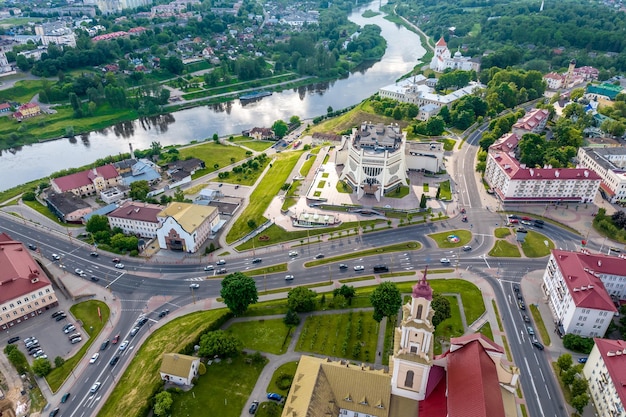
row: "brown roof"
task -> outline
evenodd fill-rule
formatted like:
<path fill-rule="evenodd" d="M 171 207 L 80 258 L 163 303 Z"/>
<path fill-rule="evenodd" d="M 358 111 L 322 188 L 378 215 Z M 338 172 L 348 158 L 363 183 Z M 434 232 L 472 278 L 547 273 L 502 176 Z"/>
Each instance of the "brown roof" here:
<path fill-rule="evenodd" d="M 5 233 L 0 233 L 0 303 L 3 303 L 34 291 L 41 288 L 48 286 L 50 282 L 45 274 L 31 255 L 21 242 L 15 241 Z"/>
<path fill-rule="evenodd" d="M 65 176 L 53 179 L 52 180 L 59 188 L 63 192 L 70 191 L 93 183 L 92 179 L 98 175 L 103 177 L 106 180 L 118 177 L 120 175 L 112 164 L 108 164 L 100 167 L 79 172 Z"/>
<path fill-rule="evenodd" d="M 188 377 L 190 372 L 191 367 L 194 361 L 199 360 L 199 358 L 181 354 L 175 353 L 165 353 L 163 355 L 161 367 L 160 372 L 170 375 L 182 377 Z"/>
<path fill-rule="evenodd" d="M 163 207 L 159 205 L 128 201 L 123 204 L 123 205 L 107 215 L 107 217 L 112 217 L 131 220 L 158 223 L 157 215 L 163 210 Z"/>

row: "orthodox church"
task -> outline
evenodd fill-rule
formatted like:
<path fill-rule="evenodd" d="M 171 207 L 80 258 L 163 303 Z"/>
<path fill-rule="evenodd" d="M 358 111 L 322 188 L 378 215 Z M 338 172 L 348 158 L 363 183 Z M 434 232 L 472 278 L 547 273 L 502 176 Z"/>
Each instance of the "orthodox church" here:
<path fill-rule="evenodd" d="M 431 305 L 433 291 L 428 282 L 426 269 L 422 278 L 412 289 L 411 301 L 402 307 L 402 319 L 399 327 L 395 329 L 393 353 L 390 357 L 389 370 L 372 368 L 364 364 L 355 364 L 345 360 L 336 361 L 303 355 L 300 360 L 281 417 L 334 417 L 338 416 L 361 417 L 474 417 L 517 417 L 515 393 L 519 375 L 518 369 L 506 360 L 503 348 L 480 334 L 469 334 L 450 340 L 450 349 L 441 355 L 434 356 L 434 327 L 432 323 L 434 312 Z"/>
<path fill-rule="evenodd" d="M 479 73 L 480 69 L 480 63 L 478 59 L 463 57 L 460 51 L 455 52 L 453 57 L 443 37 L 441 37 L 435 46 L 434 56 L 433 57 L 430 64 L 430 68 L 437 72 L 443 72 L 447 69 L 469 71 L 473 70 Z"/>

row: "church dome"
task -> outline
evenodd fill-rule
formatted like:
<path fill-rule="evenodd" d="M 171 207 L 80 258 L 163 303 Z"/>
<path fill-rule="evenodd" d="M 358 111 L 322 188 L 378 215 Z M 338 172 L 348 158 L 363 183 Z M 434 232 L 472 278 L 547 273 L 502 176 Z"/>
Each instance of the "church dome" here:
<path fill-rule="evenodd" d="M 433 292 L 427 280 L 427 268 L 426 266 L 422 279 L 417 283 L 413 286 L 412 293 L 412 298 L 423 298 L 431 301 Z"/>
<path fill-rule="evenodd" d="M 462 55 L 460 51 L 456 51 L 454 55 L 455 58 L 460 58 Z"/>

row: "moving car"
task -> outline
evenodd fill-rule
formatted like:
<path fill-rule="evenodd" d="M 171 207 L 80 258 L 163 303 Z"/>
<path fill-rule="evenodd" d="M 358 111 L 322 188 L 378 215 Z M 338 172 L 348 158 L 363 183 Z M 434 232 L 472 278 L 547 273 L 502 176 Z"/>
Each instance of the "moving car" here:
<path fill-rule="evenodd" d="M 126 340 L 119 346 L 119 350 L 122 351 L 124 351 L 128 345 L 130 341 Z"/>
<path fill-rule="evenodd" d="M 83 277 L 86 276 L 86 275 L 83 270 L 82 270 L 78 268 L 76 268 L 75 271 L 76 275 Z"/>
<path fill-rule="evenodd" d="M 117 344 L 119 340 L 120 336 L 120 334 L 117 334 L 113 339 L 111 343 L 113 344 Z"/>
<path fill-rule="evenodd" d="M 587 362 L 588 358 L 586 357 L 582 357 L 577 359 L 578 363 L 585 364 Z"/>
<path fill-rule="evenodd" d="M 199 289 L 200 287 L 200 285 L 196 283 L 193 283 L 189 285 L 189 288 L 192 289 Z"/>
<path fill-rule="evenodd" d="M 97 382 L 93 384 L 90 389 L 90 394 L 91 392 L 93 394 L 97 392 L 101 385 L 101 382 Z"/>
<path fill-rule="evenodd" d="M 227 269 L 225 268 L 221 268 L 216 271 L 217 274 L 225 274 L 227 273 Z"/>
<path fill-rule="evenodd" d="M 90 256 L 94 257 L 98 257 L 99 255 L 97 252 L 93 251 L 91 253 L 90 251 Z"/>
<path fill-rule="evenodd" d="M 320 259 L 324 258 L 325 255 L 320 253 L 316 255 L 315 258 L 316 259 Z"/>
<path fill-rule="evenodd" d="M 280 401 L 282 400 L 282 396 L 276 393 L 268 393 L 267 396 L 267 398 L 271 400 Z"/>
<path fill-rule="evenodd" d="M 518 227 L 517 230 L 518 233 L 527 233 L 527 229 L 523 227 Z"/>
<path fill-rule="evenodd" d="M 472 249 L 472 247 L 468 245 L 466 245 L 462 247 L 463 251 L 471 251 Z"/>
<path fill-rule="evenodd" d="M 388 265 L 381 264 L 373 266 L 373 271 L 376 272 L 388 272 L 389 270 L 390 269 L 386 266 Z"/>
<path fill-rule="evenodd" d="M 169 314 L 169 309 L 164 309 L 166 310 L 161 311 L 158 316 L 160 318 L 161 318 Z"/>
<path fill-rule="evenodd" d="M 290 281 L 288 280 L 293 280 L 294 278 L 294 276 L 292 275 L 286 275 L 285 278 L 285 280 Z"/>
<path fill-rule="evenodd" d="M 59 413 L 60 409 L 58 407 L 54 409 L 49 413 L 49 417 L 54 417 Z"/>
<path fill-rule="evenodd" d="M 137 325 L 138 326 L 140 327 L 144 325 L 148 322 L 148 318 L 144 316 L 139 319 Z"/>
<path fill-rule="evenodd" d="M 113 258 L 112 261 L 114 263 L 119 263 L 120 261 L 120 259 L 118 258 Z"/>
<path fill-rule="evenodd" d="M 99 280 L 99 278 L 95 276 L 92 275 L 90 279 L 95 282 L 98 282 Z"/>
<path fill-rule="evenodd" d="M 132 337 L 133 337 L 139 332 L 140 328 L 139 327 L 135 327 L 131 330 L 130 335 Z"/>
<path fill-rule="evenodd" d="M 29 249 L 33 250 L 37 250 L 37 246 L 31 243 L 27 243 L 29 244 L 27 245 Z"/>
<path fill-rule="evenodd" d="M 539 342 L 536 340 L 535 339 L 532 343 L 532 345 L 536 348 L 540 350 L 544 350 L 544 346 Z"/>
<path fill-rule="evenodd" d="M 67 401 L 69 398 L 71 394 L 68 392 L 66 393 L 65 393 L 62 397 L 60 402 L 63 403 L 67 402 Z"/>
<path fill-rule="evenodd" d="M 445 264 L 450 264 L 450 260 L 447 258 L 441 258 L 440 261 L 440 263 Z"/>
<path fill-rule="evenodd" d="M 521 223 L 521 224 L 529 226 L 533 225 L 532 224 L 531 222 L 526 220 L 522 220 Z"/>
<path fill-rule="evenodd" d="M 520 288 L 518 284 L 514 284 L 513 286 L 513 290 L 516 292 L 519 292 L 520 290 Z"/>
<path fill-rule="evenodd" d="M 15 336 L 8 339 L 7 343 L 10 344 L 14 343 L 18 341 L 19 341 L 20 337 L 19 336 Z"/>
<path fill-rule="evenodd" d="M 290 251 L 289 254 L 290 257 L 296 257 L 298 256 L 298 252 L 296 251 Z"/>
<path fill-rule="evenodd" d="M 219 259 L 216 263 L 216 265 L 225 265 L 226 263 L 226 261 L 222 259 L 220 261 Z"/>
<path fill-rule="evenodd" d="M 212 271 L 214 270 L 214 266 L 212 265 L 208 265 L 204 267 L 204 271 Z"/>
<path fill-rule="evenodd" d="M 120 357 L 118 356 L 114 356 L 110 361 L 109 363 L 111 367 L 112 366 L 113 366 L 118 362 Z"/>
<path fill-rule="evenodd" d="M 116 265 L 115 263 L 115 268 L 120 269 L 124 269 L 125 265 L 121 263 L 117 263 Z"/>
<path fill-rule="evenodd" d="M 249 409 L 249 413 L 251 414 L 255 414 L 258 408 L 259 402 L 254 400 Z"/>
<path fill-rule="evenodd" d="M 344 264 L 339 264 L 339 268 L 340 270 L 344 270 L 348 268 L 348 265 Z"/>
<path fill-rule="evenodd" d="M 52 260 L 60 260 L 60 256 L 58 254 L 54 253 L 51 256 Z"/>
<path fill-rule="evenodd" d="M 544 221 L 540 219 L 535 219 L 537 220 L 534 220 L 535 225 L 544 225 Z"/>
<path fill-rule="evenodd" d="M 531 326 L 527 326 L 527 328 L 526 328 L 529 335 L 531 335 L 531 336 L 535 334 L 534 330 Z"/>
<path fill-rule="evenodd" d="M 261 263 L 262 261 L 262 259 L 260 258 L 254 258 L 252 261 L 252 263 L 256 264 L 257 263 Z"/>
<path fill-rule="evenodd" d="M 524 322 L 529 323 L 530 323 L 530 319 L 529 316 L 525 315 L 522 315 L 523 319 Z"/>
<path fill-rule="evenodd" d="M 104 341 L 101 345 L 100 349 L 101 351 L 105 350 L 108 346 L 110 342 L 108 338 L 107 340 Z"/>
<path fill-rule="evenodd" d="M 354 271 L 363 271 L 365 269 L 363 265 L 358 265 L 353 267 Z"/>
<path fill-rule="evenodd" d="M 94 353 L 94 354 L 89 361 L 90 364 L 94 364 L 97 360 L 99 357 L 99 353 Z"/>

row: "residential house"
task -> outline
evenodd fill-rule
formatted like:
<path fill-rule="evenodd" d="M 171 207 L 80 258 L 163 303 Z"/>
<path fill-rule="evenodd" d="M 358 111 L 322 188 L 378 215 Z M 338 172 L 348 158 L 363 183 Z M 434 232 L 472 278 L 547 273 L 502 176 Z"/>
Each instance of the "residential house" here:
<path fill-rule="evenodd" d="M 611 285 L 616 300 L 624 295 L 626 278 L 623 274 L 626 269 L 626 260 L 619 257 L 582 252 L 571 252 L 560 250 L 552 250 L 543 278 L 542 289 L 547 300 L 558 330 L 562 334 L 572 334 L 588 337 L 603 337 L 616 311 L 615 303 L 604 284 Z"/>
<path fill-rule="evenodd" d="M 22 242 L 15 241 L 5 233 L 0 233 L 0 289 L 0 329 L 8 332 L 11 327 L 35 317 L 46 312 L 51 308 L 58 305 L 57 297 L 50 281 L 40 266 L 32 257 L 30 251 L 25 248 Z"/>
<path fill-rule="evenodd" d="M 198 170 L 206 167 L 204 161 L 200 159 L 196 158 L 191 158 L 183 160 L 176 160 L 178 161 L 168 163 L 168 171 L 172 172 L 178 170 L 184 171 L 192 175 Z"/>
<path fill-rule="evenodd" d="M 49 192 L 45 199 L 47 206 L 54 215 L 58 217 L 60 221 L 71 223 L 81 223 L 84 216 L 92 212 L 92 207 L 79 197 L 74 194 L 69 192 L 63 193 L 59 193 Z"/>
<path fill-rule="evenodd" d="M 140 181 L 146 181 L 150 184 L 157 184 L 161 179 L 160 169 L 158 165 L 147 159 L 139 159 L 131 167 L 129 173 L 128 171 L 122 174 L 122 178 L 121 183 L 129 188 L 133 182 Z"/>
<path fill-rule="evenodd" d="M 61 193 L 70 192 L 78 196 L 82 196 L 93 195 L 112 187 L 122 184 L 122 179 L 120 175 L 112 164 L 106 165 L 82 171 L 61 177 L 55 178 L 51 180 L 51 187 L 57 193 Z"/>
<path fill-rule="evenodd" d="M 273 140 L 274 138 L 274 133 L 271 128 L 255 127 L 249 131 L 249 136 L 255 139 L 260 140 Z"/>
<path fill-rule="evenodd" d="M 389 371 L 373 369 L 361 364 L 354 365 L 349 361 L 335 361 L 303 355 L 299 360 L 293 383 L 283 408 L 282 417 L 292 417 L 310 415 L 397 417 L 424 415 L 430 417 L 517 417 L 516 393 L 515 389 L 519 376 L 518 369 L 506 360 L 504 349 L 480 334 L 473 334 L 450 339 L 451 348 L 440 356 L 434 356 L 434 327 L 432 323 L 434 312 L 431 306 L 432 293 L 425 274 L 413 288 L 410 302 L 402 307 L 402 319 L 399 327 L 394 330 L 393 354 L 390 358 Z"/>
<path fill-rule="evenodd" d="M 20 106 L 13 114 L 13 117 L 19 121 L 28 118 L 36 116 L 41 113 L 41 109 L 37 103 L 30 102 Z"/>
<path fill-rule="evenodd" d="M 583 374 L 588 382 L 592 400 L 595 406 L 596 417 L 621 417 L 626 416 L 626 385 L 625 381 L 626 371 L 626 341 L 595 338 L 595 343 L 583 369 Z"/>
<path fill-rule="evenodd" d="M 520 138 L 514 133 L 509 133 L 504 135 L 489 148 L 484 178 L 487 183 L 503 203 L 518 203 L 522 202 L 543 204 L 558 202 L 587 203 L 593 201 L 601 183 L 600 177 L 594 172 L 585 168 L 528 168 L 517 160 L 515 153 Z"/>
<path fill-rule="evenodd" d="M 155 238 L 157 235 L 157 231 L 160 225 L 158 217 L 159 213 L 164 209 L 159 205 L 139 202 L 127 201 L 121 206 L 107 215 L 111 230 L 118 226 L 126 234 L 146 238 Z"/>
<path fill-rule="evenodd" d="M 163 381 L 173 383 L 177 385 L 182 385 L 191 386 L 193 379 L 197 376 L 200 362 L 200 358 L 176 353 L 164 353 L 162 359 L 162 363 L 160 369 L 160 376 Z"/>
<path fill-rule="evenodd" d="M 11 107 L 11 105 L 10 104 L 5 102 L 0 104 L 0 113 L 6 113 L 10 111 Z"/>
<path fill-rule="evenodd" d="M 591 147 L 583 147 L 579 148 L 577 156 L 578 164 L 581 166 L 591 170 L 601 177 L 600 191 L 601 195 L 607 200 L 612 203 L 621 203 L 626 202 L 626 147 L 614 147 L 601 148 Z"/>
<path fill-rule="evenodd" d="M 160 248 L 163 249 L 193 253 L 197 252 L 205 242 L 214 232 L 220 223 L 219 211 L 214 207 L 178 202 L 172 202 L 157 215 L 160 223 L 160 227 L 157 231 L 157 236 Z"/>
<path fill-rule="evenodd" d="M 530 133 L 538 134 L 542 133 L 549 118 L 549 111 L 545 109 L 533 109 L 527 113 L 513 125 L 512 132 L 520 138 L 525 134 Z"/>
<path fill-rule="evenodd" d="M 593 99 L 597 99 L 604 98 L 610 100 L 615 100 L 616 96 L 624 90 L 621 86 L 608 83 L 603 83 L 601 84 L 591 84 L 587 86 L 586 97 Z"/>

